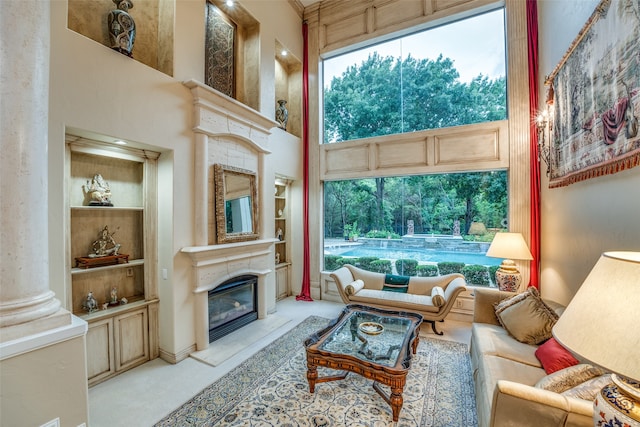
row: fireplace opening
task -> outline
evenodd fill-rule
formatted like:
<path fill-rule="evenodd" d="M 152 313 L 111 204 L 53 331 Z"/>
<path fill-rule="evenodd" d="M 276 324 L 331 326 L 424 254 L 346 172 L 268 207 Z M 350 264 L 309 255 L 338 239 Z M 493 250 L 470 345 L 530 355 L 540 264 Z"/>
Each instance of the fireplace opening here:
<path fill-rule="evenodd" d="M 214 289 L 208 292 L 209 337 L 210 343 L 250 323 L 258 318 L 257 306 L 257 286 L 258 280 L 257 276 L 251 275 L 243 275 L 228 280 Z"/>

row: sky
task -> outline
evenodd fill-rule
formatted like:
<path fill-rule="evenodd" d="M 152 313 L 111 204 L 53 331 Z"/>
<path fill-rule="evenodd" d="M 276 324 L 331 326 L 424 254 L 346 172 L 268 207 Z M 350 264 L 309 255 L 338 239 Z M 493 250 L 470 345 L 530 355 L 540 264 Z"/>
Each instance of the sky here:
<path fill-rule="evenodd" d="M 359 65 L 368 58 L 369 54 L 376 51 L 382 56 L 405 57 L 410 53 L 413 58 L 435 60 L 441 54 L 452 59 L 460 75 L 460 81 L 469 82 L 480 74 L 487 76 L 492 79 L 506 75 L 505 66 L 504 9 L 500 9 L 477 16 L 381 44 L 324 60 L 325 87 L 329 86 L 331 79 L 335 76 L 340 76 L 350 65 Z"/>

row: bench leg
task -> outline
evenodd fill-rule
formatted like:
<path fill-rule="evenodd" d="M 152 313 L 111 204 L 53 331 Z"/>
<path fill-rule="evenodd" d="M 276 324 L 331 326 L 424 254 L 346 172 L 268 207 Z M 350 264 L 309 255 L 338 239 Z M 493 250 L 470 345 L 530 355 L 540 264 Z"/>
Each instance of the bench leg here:
<path fill-rule="evenodd" d="M 436 335 L 443 335 L 443 332 L 438 332 L 436 329 L 435 321 L 429 320 L 425 320 L 430 323 L 433 331 Z"/>

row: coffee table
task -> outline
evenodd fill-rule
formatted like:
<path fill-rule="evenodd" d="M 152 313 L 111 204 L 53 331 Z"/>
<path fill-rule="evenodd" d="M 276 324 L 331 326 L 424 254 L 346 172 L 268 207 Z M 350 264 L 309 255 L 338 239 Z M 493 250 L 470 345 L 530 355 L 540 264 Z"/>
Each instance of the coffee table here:
<path fill-rule="evenodd" d="M 411 366 L 412 355 L 416 353 L 422 316 L 415 313 L 384 310 L 362 305 L 352 304 L 345 307 L 338 318 L 334 320 L 325 328 L 310 336 L 304 343 L 307 356 L 307 377 L 311 394 L 315 392 L 315 384 L 344 379 L 351 371 L 374 381 L 373 388 L 392 407 L 393 421 L 397 421 L 403 404 L 402 394 L 406 381 L 406 377 Z M 346 371 L 339 375 L 319 377 L 317 367 L 326 367 L 332 369 Z M 390 394 L 385 393 L 380 384 L 390 386 Z"/>

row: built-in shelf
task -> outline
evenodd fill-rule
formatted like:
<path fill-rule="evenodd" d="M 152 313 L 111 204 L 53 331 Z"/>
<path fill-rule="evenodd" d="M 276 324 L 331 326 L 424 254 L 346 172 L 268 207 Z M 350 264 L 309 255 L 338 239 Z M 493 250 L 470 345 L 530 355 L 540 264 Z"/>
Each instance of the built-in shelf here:
<path fill-rule="evenodd" d="M 100 272 L 106 270 L 119 269 L 126 268 L 130 268 L 144 264 L 145 259 L 133 259 L 126 263 L 116 264 L 103 266 L 88 268 L 84 268 L 76 267 L 71 269 L 71 275 L 90 274 Z"/>

